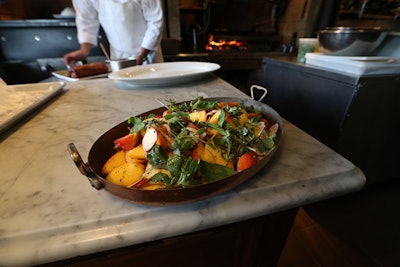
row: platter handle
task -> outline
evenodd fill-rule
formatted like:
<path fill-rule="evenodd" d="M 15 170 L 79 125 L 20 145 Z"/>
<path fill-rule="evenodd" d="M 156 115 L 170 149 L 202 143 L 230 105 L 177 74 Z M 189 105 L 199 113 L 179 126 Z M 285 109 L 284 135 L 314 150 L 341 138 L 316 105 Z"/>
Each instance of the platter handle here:
<path fill-rule="evenodd" d="M 257 101 L 260 101 L 260 102 L 264 99 L 267 94 L 268 90 L 264 87 L 257 85 L 253 85 L 250 87 L 251 97 L 252 99 Z M 256 99 L 255 100 L 254 92 L 255 89 L 262 91 L 263 91 L 263 93 L 259 98 L 258 100 Z"/>
<path fill-rule="evenodd" d="M 71 158 L 74 162 L 77 167 L 82 174 L 87 177 L 91 186 L 98 190 L 102 189 L 104 186 L 100 180 L 96 177 L 96 175 L 87 164 L 84 163 L 76 147 L 73 143 L 69 143 L 71 144 L 68 144 L 68 148 Z"/>

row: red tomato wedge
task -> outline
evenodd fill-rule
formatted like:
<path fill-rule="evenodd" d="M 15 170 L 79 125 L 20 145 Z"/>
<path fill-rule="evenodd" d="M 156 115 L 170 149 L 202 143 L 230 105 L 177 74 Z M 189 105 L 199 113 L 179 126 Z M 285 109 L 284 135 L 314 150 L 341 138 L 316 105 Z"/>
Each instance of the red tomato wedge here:
<path fill-rule="evenodd" d="M 247 152 L 238 158 L 237 168 L 237 172 L 240 172 L 245 170 L 256 164 L 258 161 L 258 159 L 256 153 L 252 152 Z"/>
<path fill-rule="evenodd" d="M 115 139 L 114 144 L 115 146 L 120 149 L 126 151 L 130 150 L 137 144 L 138 138 L 137 134 L 128 134 L 116 140 Z"/>
<path fill-rule="evenodd" d="M 218 105 L 220 107 L 224 107 L 222 106 L 228 105 L 230 107 L 235 107 L 239 105 L 239 103 L 237 102 L 231 101 L 227 101 L 229 102 L 219 102 Z"/>

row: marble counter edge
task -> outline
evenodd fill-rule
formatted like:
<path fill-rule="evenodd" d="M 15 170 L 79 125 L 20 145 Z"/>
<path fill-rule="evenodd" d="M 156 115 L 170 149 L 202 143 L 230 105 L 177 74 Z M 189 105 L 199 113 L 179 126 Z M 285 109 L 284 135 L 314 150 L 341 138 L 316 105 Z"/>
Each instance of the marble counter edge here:
<path fill-rule="evenodd" d="M 0 248 L 0 266 L 21 266 L 41 264 L 118 248 L 185 234 L 202 230 L 222 225 L 250 219 L 280 211 L 301 206 L 324 199 L 338 196 L 360 190 L 365 185 L 365 177 L 360 169 L 355 166 L 354 168 L 338 175 L 331 175 L 324 177 L 320 177 L 321 181 L 316 183 L 314 179 L 299 181 L 300 187 L 286 184 L 269 188 L 269 190 L 257 190 L 248 196 L 238 194 L 235 189 L 226 194 L 196 203 L 176 207 L 185 210 L 179 224 L 165 224 L 166 221 L 171 222 L 176 219 L 179 212 L 175 207 L 157 208 L 157 218 L 148 217 L 138 218 L 134 215 L 108 219 L 105 225 L 93 221 L 77 226 L 72 225 L 62 233 L 54 234 L 41 232 L 32 234 L 29 240 L 26 235 L 19 237 L 25 241 L 21 244 L 18 237 L 12 237 L 13 241 L 6 247 Z M 224 206 L 237 206 L 237 212 L 228 216 L 224 213 L 212 212 L 220 208 Z M 257 201 L 257 199 L 265 198 L 265 194 L 271 194 L 271 201 Z M 240 211 L 241 205 L 246 206 L 246 214 Z M 6 237 L 5 239 L 0 240 L 0 244 L 7 241 Z M 310 198 L 309 191 L 315 192 Z M 292 196 L 296 196 L 295 205 Z M 193 206 L 201 207 L 193 210 Z M 141 219 L 139 227 L 137 219 Z M 246 205 L 250 201 L 253 205 Z"/>

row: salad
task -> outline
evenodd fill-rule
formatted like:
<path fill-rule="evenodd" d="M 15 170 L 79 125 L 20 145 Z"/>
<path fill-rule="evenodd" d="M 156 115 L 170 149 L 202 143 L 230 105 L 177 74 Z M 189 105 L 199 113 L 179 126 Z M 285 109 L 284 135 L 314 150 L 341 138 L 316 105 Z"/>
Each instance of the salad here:
<path fill-rule="evenodd" d="M 169 100 L 169 104 L 162 115 L 151 114 L 144 117 L 132 117 L 128 119 L 129 133 L 114 140 L 116 152 L 106 161 L 101 170 L 102 175 L 109 181 L 122 186 L 147 190 L 185 188 L 205 184 L 226 178 L 251 167 L 268 155 L 277 148 L 277 133 L 280 126 L 276 123 L 272 124 L 257 111 L 238 102 L 228 102 L 212 101 L 199 97 L 192 101 L 181 103 Z"/>

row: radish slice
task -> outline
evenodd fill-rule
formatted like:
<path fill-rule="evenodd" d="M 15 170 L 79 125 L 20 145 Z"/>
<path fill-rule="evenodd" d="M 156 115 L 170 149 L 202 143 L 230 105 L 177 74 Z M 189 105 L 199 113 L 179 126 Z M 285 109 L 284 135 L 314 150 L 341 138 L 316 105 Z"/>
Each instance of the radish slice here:
<path fill-rule="evenodd" d="M 279 127 L 278 123 L 274 123 L 276 124 L 273 124 L 270 128 L 268 132 L 269 135 L 276 133 L 277 133 Z"/>
<path fill-rule="evenodd" d="M 150 151 L 156 143 L 158 138 L 158 133 L 156 129 L 152 127 L 149 127 L 146 132 L 142 140 L 142 142 L 143 150 L 146 152 Z"/>

